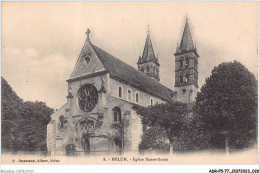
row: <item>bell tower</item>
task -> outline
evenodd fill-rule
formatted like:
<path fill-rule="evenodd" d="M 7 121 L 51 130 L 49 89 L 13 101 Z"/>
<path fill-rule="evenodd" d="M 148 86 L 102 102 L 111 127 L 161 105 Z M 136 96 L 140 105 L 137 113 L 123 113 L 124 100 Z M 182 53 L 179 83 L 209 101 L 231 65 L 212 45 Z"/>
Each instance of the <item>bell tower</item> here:
<path fill-rule="evenodd" d="M 137 63 L 138 67 L 138 70 L 142 72 L 148 76 L 155 79 L 159 81 L 160 80 L 159 75 L 159 69 L 160 65 L 158 59 L 158 54 L 157 57 L 155 56 L 151 40 L 149 32 L 149 28 L 148 26 L 147 36 L 143 52 L 142 57 L 140 55 Z"/>
<path fill-rule="evenodd" d="M 175 54 L 174 53 L 175 59 L 175 91 L 177 92 L 176 99 L 178 101 L 186 103 L 195 101 L 198 89 L 198 60 L 199 56 L 197 52 L 196 47 L 193 42 L 190 30 L 189 27 L 188 20 L 186 17 L 186 21 L 181 41 L 180 45 L 177 44 L 177 48 Z"/>

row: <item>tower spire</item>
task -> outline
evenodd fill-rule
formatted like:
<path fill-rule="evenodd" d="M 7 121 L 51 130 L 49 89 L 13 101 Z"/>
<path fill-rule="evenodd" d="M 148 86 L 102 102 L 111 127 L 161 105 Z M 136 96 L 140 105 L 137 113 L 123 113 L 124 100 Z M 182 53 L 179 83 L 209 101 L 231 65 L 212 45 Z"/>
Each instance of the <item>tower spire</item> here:
<path fill-rule="evenodd" d="M 149 24 L 148 27 L 147 36 L 146 40 L 145 45 L 143 52 L 142 59 L 144 62 L 149 61 L 155 60 L 155 56 L 151 40 L 149 32 Z"/>
<path fill-rule="evenodd" d="M 186 21 L 183 34 L 182 37 L 180 45 L 180 49 L 183 51 L 187 51 L 194 50 L 194 46 L 190 30 L 187 17 L 186 16 Z"/>
<path fill-rule="evenodd" d="M 137 61 L 138 69 L 147 75 L 156 79 L 159 80 L 159 67 L 160 65 L 158 59 L 158 54 L 157 57 L 155 55 L 150 36 L 149 25 L 147 27 L 147 35 L 145 44 L 142 56 L 139 56 L 138 63 Z"/>
<path fill-rule="evenodd" d="M 185 25 L 181 41 L 179 46 L 177 42 L 177 48 L 175 54 L 175 63 L 176 61 L 175 68 L 175 81 L 176 101 L 186 102 L 184 103 L 195 102 L 198 89 L 198 60 L 199 56 L 197 52 L 196 48 L 193 42 L 189 26 L 187 14 L 186 13 Z"/>

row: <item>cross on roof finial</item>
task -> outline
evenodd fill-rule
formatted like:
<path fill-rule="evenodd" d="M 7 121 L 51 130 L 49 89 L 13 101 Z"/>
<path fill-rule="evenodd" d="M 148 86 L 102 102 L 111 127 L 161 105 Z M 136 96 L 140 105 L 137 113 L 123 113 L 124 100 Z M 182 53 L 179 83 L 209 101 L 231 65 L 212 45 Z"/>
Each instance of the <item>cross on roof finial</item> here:
<path fill-rule="evenodd" d="M 147 25 L 147 33 L 149 36 L 149 25 Z"/>
<path fill-rule="evenodd" d="M 88 42 L 90 40 L 89 35 L 91 32 L 88 28 L 86 32 L 87 38 Z"/>
<path fill-rule="evenodd" d="M 188 21 L 187 12 L 186 13 L 186 23 Z"/>

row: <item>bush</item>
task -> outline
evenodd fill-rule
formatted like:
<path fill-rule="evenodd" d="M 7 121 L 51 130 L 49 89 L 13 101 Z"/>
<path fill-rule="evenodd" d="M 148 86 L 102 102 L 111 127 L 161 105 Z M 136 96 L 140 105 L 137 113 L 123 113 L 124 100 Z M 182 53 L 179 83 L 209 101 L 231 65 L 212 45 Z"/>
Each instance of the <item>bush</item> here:
<path fill-rule="evenodd" d="M 66 155 L 71 156 L 77 155 L 76 154 L 76 146 L 72 143 L 67 145 L 66 144 L 65 150 L 66 148 Z"/>

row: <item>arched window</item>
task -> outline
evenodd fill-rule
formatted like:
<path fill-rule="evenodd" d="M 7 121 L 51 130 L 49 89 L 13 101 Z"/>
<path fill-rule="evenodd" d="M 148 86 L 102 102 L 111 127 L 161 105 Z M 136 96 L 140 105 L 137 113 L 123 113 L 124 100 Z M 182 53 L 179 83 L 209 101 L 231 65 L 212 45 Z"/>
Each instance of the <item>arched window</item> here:
<path fill-rule="evenodd" d="M 185 68 L 188 68 L 189 66 L 189 59 L 190 58 L 186 57 L 185 62 Z"/>
<path fill-rule="evenodd" d="M 62 114 L 59 118 L 60 124 L 60 128 L 63 128 L 64 126 L 65 118 Z"/>
<path fill-rule="evenodd" d="M 150 67 L 148 66 L 146 66 L 146 71 L 149 72 Z"/>
<path fill-rule="evenodd" d="M 186 83 L 189 82 L 189 74 L 187 74 L 189 73 L 185 74 L 185 81 Z"/>
<path fill-rule="evenodd" d="M 145 68 L 143 66 L 141 69 L 141 72 L 144 72 L 145 70 Z"/>
<path fill-rule="evenodd" d="M 194 81 L 197 86 L 197 77 L 198 76 L 194 75 Z"/>
<path fill-rule="evenodd" d="M 180 62 L 180 68 L 184 67 L 183 66 L 183 59 L 181 57 Z"/>
<path fill-rule="evenodd" d="M 153 104 L 153 99 L 151 97 L 150 102 L 151 107 Z"/>
<path fill-rule="evenodd" d="M 127 93 L 128 97 L 127 97 L 129 101 L 133 100 L 131 98 L 132 93 L 131 95 L 131 90 L 128 90 L 128 95 Z"/>
<path fill-rule="evenodd" d="M 121 122 L 122 121 L 121 114 L 121 109 L 119 107 L 115 107 L 112 109 L 113 115 L 113 121 L 116 122 Z"/>
<path fill-rule="evenodd" d="M 139 103 L 139 95 L 136 91 L 136 94 L 135 99 L 136 103 Z"/>
<path fill-rule="evenodd" d="M 118 95 L 121 99 L 122 97 L 122 88 L 123 87 L 119 86 Z"/>
<path fill-rule="evenodd" d="M 181 74 L 179 75 L 180 83 L 183 83 L 183 75 Z"/>

